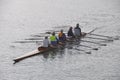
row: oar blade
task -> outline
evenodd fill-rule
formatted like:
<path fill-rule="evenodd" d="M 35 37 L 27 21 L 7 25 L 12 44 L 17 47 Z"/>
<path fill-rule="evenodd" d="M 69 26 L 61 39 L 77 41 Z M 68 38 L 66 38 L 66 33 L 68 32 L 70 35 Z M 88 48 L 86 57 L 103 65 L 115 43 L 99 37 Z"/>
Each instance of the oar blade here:
<path fill-rule="evenodd" d="M 108 39 L 107 41 L 113 42 L 113 39 Z"/>
<path fill-rule="evenodd" d="M 92 53 L 89 51 L 85 53 L 90 54 Z"/>
<path fill-rule="evenodd" d="M 93 50 L 98 50 L 98 48 L 93 48 Z"/>
<path fill-rule="evenodd" d="M 119 40 L 119 38 L 117 37 L 115 38 L 113 39 L 115 40 Z"/>
<path fill-rule="evenodd" d="M 107 46 L 107 44 L 99 44 L 102 46 Z"/>

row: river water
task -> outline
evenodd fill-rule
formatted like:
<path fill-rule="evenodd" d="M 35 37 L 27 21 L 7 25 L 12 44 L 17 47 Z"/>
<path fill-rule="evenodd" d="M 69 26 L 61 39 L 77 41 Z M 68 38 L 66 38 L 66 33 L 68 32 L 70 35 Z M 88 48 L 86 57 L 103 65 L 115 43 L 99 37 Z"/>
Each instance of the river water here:
<path fill-rule="evenodd" d="M 47 52 L 50 53 L 46 58 L 44 55 L 39 55 L 26 59 L 15 64 L 13 64 L 13 60 L 14 58 L 36 49 L 42 43 L 13 43 L 16 41 L 24 40 L 24 42 L 26 38 L 37 38 L 30 35 L 41 35 L 45 36 L 46 35 L 41 33 L 44 33 L 50 30 L 57 30 L 62 29 L 66 30 L 71 26 L 75 26 L 77 22 L 78 23 L 82 26 L 82 31 L 86 31 L 87 32 L 97 27 L 98 29 L 93 32 L 94 34 L 98 34 L 116 37 L 120 35 L 120 1 L 118 0 L 0 0 L 0 45 L 0 80 L 120 80 L 120 40 L 115 40 L 112 42 L 104 42 L 98 39 L 99 43 L 104 43 L 108 45 L 106 46 L 101 46 L 97 44 L 94 44 L 81 42 L 81 44 L 88 45 L 92 47 L 98 47 L 99 49 L 98 51 L 90 50 L 93 54 L 87 54 L 84 52 L 73 49 L 71 49 L 65 48 L 64 50 L 60 50 L 52 52 Z M 87 51 L 90 49 L 86 48 L 83 48 L 79 46 L 74 44 L 73 47 L 77 47 L 79 49 L 81 48 Z M 98 40 L 92 40 L 92 41 L 96 42 Z M 91 40 L 91 39 L 84 38 L 87 40 Z M 87 35 L 92 37 L 94 37 L 91 35 Z"/>

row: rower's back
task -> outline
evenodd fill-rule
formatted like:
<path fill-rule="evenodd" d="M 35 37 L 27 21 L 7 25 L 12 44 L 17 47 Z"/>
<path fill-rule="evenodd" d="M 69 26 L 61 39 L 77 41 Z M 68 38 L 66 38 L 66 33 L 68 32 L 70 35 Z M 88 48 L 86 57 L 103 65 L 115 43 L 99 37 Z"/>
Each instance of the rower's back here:
<path fill-rule="evenodd" d="M 68 31 L 67 36 L 70 38 L 74 38 L 75 37 L 72 29 L 74 28 L 70 27 Z"/>
<path fill-rule="evenodd" d="M 57 36 L 56 38 L 55 33 L 54 31 L 50 37 L 50 41 L 52 46 L 53 46 L 57 45 L 58 41 Z"/>
<path fill-rule="evenodd" d="M 76 27 L 74 29 L 74 35 L 77 36 L 81 36 L 81 27 L 80 29 L 79 24 L 76 24 Z"/>
<path fill-rule="evenodd" d="M 43 41 L 43 47 L 49 47 L 49 41 L 47 35 Z"/>
<path fill-rule="evenodd" d="M 66 36 L 64 32 L 63 34 L 63 30 L 61 30 L 58 35 L 59 39 L 60 42 L 64 42 L 66 40 Z"/>

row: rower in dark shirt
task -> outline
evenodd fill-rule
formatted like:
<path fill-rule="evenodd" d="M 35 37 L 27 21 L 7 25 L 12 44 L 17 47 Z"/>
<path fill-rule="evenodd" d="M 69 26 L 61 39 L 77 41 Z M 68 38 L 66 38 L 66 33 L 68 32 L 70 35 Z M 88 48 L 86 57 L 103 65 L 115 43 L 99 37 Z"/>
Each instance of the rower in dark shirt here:
<path fill-rule="evenodd" d="M 67 36 L 70 38 L 74 38 L 75 37 L 72 29 L 74 28 L 70 27 L 68 31 Z"/>
<path fill-rule="evenodd" d="M 62 43 L 66 41 L 66 36 L 64 32 L 63 34 L 63 30 L 61 30 L 58 35 L 59 41 L 59 42 L 63 42 Z"/>

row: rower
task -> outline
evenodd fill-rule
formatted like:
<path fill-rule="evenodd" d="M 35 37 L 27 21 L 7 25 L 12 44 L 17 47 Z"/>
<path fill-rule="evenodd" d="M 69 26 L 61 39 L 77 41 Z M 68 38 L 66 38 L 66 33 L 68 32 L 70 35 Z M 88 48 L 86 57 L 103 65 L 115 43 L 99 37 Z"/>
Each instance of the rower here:
<path fill-rule="evenodd" d="M 49 47 L 49 43 L 48 36 L 45 36 L 45 39 L 43 41 L 43 47 L 46 47 L 44 48 Z"/>
<path fill-rule="evenodd" d="M 58 44 L 58 40 L 56 36 L 55 37 L 55 33 L 54 31 L 50 37 L 51 46 L 56 46 Z"/>
<path fill-rule="evenodd" d="M 79 24 L 76 24 L 76 27 L 74 29 L 74 33 L 75 37 L 81 37 L 82 36 L 81 31 L 81 27 L 80 29 Z"/>
<path fill-rule="evenodd" d="M 68 38 L 74 38 L 75 37 L 73 33 L 73 30 L 72 29 L 74 28 L 70 27 L 67 34 Z"/>
<path fill-rule="evenodd" d="M 66 41 L 66 36 L 64 32 L 63 34 L 63 30 L 61 30 L 58 35 L 59 41 L 59 42 L 63 42 L 62 43 Z"/>
<path fill-rule="evenodd" d="M 43 43 L 41 47 L 38 47 L 39 52 L 41 50 L 43 50 L 49 47 L 50 43 L 49 44 L 48 36 L 45 36 L 44 41 L 43 39 Z"/>

